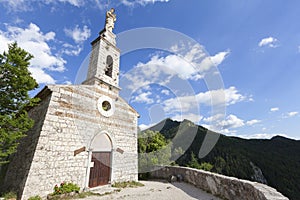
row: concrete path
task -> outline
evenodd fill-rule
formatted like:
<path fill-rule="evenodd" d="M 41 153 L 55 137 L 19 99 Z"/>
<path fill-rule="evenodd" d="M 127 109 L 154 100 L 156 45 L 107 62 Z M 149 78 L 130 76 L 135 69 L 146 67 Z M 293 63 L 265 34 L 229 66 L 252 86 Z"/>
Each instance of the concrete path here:
<path fill-rule="evenodd" d="M 84 199 L 87 200 L 109 200 L 113 199 L 115 200 L 119 199 L 119 200 L 123 199 L 130 200 L 185 200 L 221 200 L 212 195 L 205 192 L 189 184 L 182 182 L 176 182 L 172 183 L 157 181 L 139 181 L 145 185 L 145 186 L 134 188 L 125 188 L 118 192 L 116 191 L 110 194 L 102 196 L 91 196 Z M 106 188 L 106 191 L 109 191 L 109 188 Z M 110 187 L 111 191 L 115 188 L 111 188 Z"/>

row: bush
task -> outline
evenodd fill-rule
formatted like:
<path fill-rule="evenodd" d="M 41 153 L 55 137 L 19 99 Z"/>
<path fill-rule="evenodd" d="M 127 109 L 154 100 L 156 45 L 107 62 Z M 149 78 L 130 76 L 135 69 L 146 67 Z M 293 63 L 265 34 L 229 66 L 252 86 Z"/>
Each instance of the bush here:
<path fill-rule="evenodd" d="M 42 200 L 42 198 L 40 196 L 36 195 L 36 196 L 31 197 L 27 200 Z"/>
<path fill-rule="evenodd" d="M 198 168 L 206 171 L 211 171 L 213 167 L 214 166 L 209 163 L 205 162 L 204 162 L 200 164 L 200 168 Z"/>
<path fill-rule="evenodd" d="M 138 187 L 144 186 L 145 185 L 139 182 L 133 181 L 128 181 L 126 182 L 117 182 L 113 184 L 112 183 L 112 187 L 120 188 L 133 187 L 133 188 Z"/>
<path fill-rule="evenodd" d="M 55 185 L 53 195 L 65 194 L 73 192 L 79 193 L 80 188 L 77 184 L 69 183 L 62 182 L 60 185 L 61 186 Z"/>
<path fill-rule="evenodd" d="M 148 180 L 152 177 L 151 176 L 150 172 L 145 172 L 147 173 L 139 173 L 138 175 L 138 179 L 141 180 Z"/>
<path fill-rule="evenodd" d="M 17 194 L 14 192 L 7 192 L 9 193 L 5 193 L 3 196 L 5 200 L 14 199 L 18 198 L 17 197 Z"/>

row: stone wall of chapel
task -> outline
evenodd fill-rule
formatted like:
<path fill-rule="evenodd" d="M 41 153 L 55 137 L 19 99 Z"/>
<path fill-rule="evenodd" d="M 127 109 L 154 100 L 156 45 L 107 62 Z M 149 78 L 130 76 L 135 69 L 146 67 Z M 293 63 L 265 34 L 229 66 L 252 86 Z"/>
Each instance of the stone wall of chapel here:
<path fill-rule="evenodd" d="M 27 132 L 27 136 L 21 139 L 17 151 L 13 156 L 10 163 L 9 163 L 7 172 L 5 177 L 3 186 L 1 189 L 4 191 L 18 191 L 18 196 L 22 196 L 22 191 L 26 184 L 26 180 L 29 175 L 29 173 L 35 153 L 42 129 L 50 100 L 51 96 L 49 93 L 38 105 L 31 109 L 28 113 L 31 118 L 35 121 L 33 128 Z"/>
<path fill-rule="evenodd" d="M 35 127 L 32 131 L 34 133 L 40 133 L 30 168 L 28 171 L 28 176 L 24 184 L 25 187 L 23 192 L 22 199 L 26 199 L 35 195 L 39 195 L 44 197 L 48 194 L 53 192 L 53 187 L 58 184 L 64 181 L 70 181 L 79 185 L 81 189 L 86 188 L 86 178 L 88 162 L 88 152 L 86 151 L 74 156 L 74 151 L 82 147 L 86 147 L 87 151 L 94 136 L 103 132 L 108 133 L 113 142 L 112 159 L 112 174 L 111 181 L 116 182 L 133 180 L 137 181 L 138 166 L 137 147 L 137 113 L 124 101 L 113 92 L 106 91 L 103 87 L 83 85 L 75 86 L 55 86 L 48 86 L 52 93 L 48 109 L 42 128 L 39 129 Z M 101 115 L 97 109 L 97 99 L 103 95 L 110 96 L 115 102 L 115 111 L 114 115 L 108 118 Z M 124 151 L 122 154 L 117 150 L 118 148 Z"/>

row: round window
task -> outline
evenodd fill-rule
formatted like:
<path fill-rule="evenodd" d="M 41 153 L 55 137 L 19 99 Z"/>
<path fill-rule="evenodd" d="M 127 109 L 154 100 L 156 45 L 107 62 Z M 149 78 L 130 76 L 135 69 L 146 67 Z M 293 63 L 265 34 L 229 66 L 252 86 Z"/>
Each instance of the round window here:
<path fill-rule="evenodd" d="M 108 117 L 112 116 L 114 114 L 115 108 L 115 104 L 113 100 L 109 97 L 105 96 L 101 96 L 98 100 L 97 102 L 97 106 L 98 110 L 103 116 Z"/>
<path fill-rule="evenodd" d="M 102 104 L 102 109 L 105 111 L 109 111 L 111 108 L 111 104 L 107 101 L 103 101 Z"/>

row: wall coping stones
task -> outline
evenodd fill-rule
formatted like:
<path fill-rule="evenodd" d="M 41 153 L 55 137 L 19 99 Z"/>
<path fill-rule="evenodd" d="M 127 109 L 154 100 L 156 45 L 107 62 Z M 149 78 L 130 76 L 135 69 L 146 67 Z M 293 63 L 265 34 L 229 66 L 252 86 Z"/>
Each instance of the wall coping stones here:
<path fill-rule="evenodd" d="M 230 200 L 234 200 L 238 199 L 241 200 L 288 200 L 288 198 L 284 196 L 275 189 L 271 187 L 264 184 L 259 183 L 218 174 L 202 170 L 195 169 L 186 167 L 172 166 L 165 166 L 163 167 L 157 167 L 154 171 L 150 172 L 151 178 L 157 178 L 168 179 L 172 176 L 182 176 L 184 181 L 221 198 Z"/>

